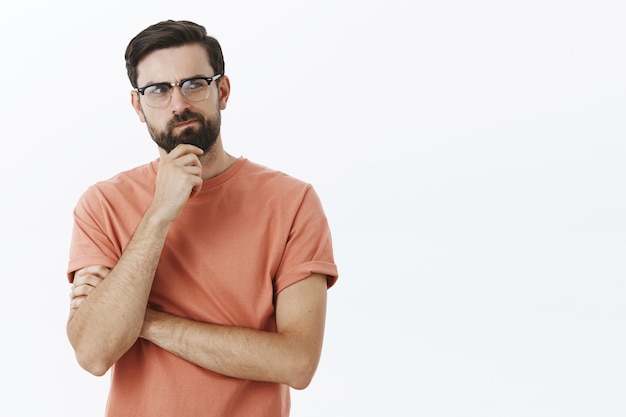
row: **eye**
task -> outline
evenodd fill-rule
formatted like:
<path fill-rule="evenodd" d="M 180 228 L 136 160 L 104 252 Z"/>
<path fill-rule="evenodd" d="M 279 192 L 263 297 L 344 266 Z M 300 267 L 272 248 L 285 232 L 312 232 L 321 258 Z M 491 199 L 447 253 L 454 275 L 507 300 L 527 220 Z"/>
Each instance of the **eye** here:
<path fill-rule="evenodd" d="M 144 90 L 144 95 L 147 95 L 158 96 L 167 94 L 171 88 L 171 86 L 167 84 L 163 83 L 159 84 L 157 84 L 146 87 L 145 92 Z"/>
<path fill-rule="evenodd" d="M 196 90 L 204 88 L 208 85 L 205 79 L 199 78 L 194 78 L 196 79 L 191 79 L 184 82 L 182 87 L 186 90 Z"/>

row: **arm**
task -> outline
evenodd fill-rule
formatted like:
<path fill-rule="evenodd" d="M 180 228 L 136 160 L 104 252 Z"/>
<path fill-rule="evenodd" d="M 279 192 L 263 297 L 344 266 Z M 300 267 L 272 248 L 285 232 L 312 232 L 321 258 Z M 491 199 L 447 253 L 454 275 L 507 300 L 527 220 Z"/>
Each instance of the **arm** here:
<path fill-rule="evenodd" d="M 198 159 L 202 151 L 190 145 L 180 145 L 169 154 L 161 158 L 157 175 L 155 194 L 152 202 L 138 226 L 126 249 L 113 269 L 109 272 L 107 268 L 96 266 L 83 269 L 75 273 L 70 314 L 67 326 L 68 337 L 74 349 L 79 364 L 94 375 L 102 375 L 134 344 L 141 331 L 154 275 L 171 222 L 177 217 L 190 195 L 198 192 L 202 184 L 202 168 Z"/>
<path fill-rule="evenodd" d="M 235 327 L 228 327 L 194 321 L 149 309 L 146 314 L 144 325 L 140 336 L 186 360 L 212 371 L 229 376 L 243 379 L 284 383 L 298 389 L 305 389 L 310 382 L 318 365 L 322 347 L 326 313 L 327 281 L 325 276 L 315 274 L 286 288 L 277 296 L 276 309 L 277 331 L 271 332 Z"/>

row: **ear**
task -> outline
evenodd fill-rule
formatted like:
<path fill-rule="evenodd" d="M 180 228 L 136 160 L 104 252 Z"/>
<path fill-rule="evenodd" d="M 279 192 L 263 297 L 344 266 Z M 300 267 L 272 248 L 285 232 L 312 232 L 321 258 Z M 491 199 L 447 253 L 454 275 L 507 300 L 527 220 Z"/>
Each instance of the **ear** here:
<path fill-rule="evenodd" d="M 131 91 L 131 104 L 137 114 L 138 115 L 141 122 L 144 123 L 146 122 L 145 116 L 143 112 L 139 96 L 139 93 L 135 91 Z"/>
<path fill-rule="evenodd" d="M 218 84 L 217 89 L 218 87 L 219 106 L 220 110 L 226 109 L 227 103 L 230 93 L 231 89 L 229 77 L 225 75 L 218 80 Z"/>

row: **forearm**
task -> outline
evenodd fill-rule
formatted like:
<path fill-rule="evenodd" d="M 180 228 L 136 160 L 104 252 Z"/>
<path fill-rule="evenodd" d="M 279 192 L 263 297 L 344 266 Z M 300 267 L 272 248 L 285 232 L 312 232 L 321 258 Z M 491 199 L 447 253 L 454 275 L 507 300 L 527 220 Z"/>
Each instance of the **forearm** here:
<path fill-rule="evenodd" d="M 141 337 L 182 358 L 206 369 L 228 376 L 243 379 L 284 383 L 299 389 L 307 386 L 317 366 L 321 349 L 321 340 L 317 341 L 313 335 L 271 332 L 237 327 L 222 326 L 194 321 L 165 313 L 148 310 Z"/>
<path fill-rule="evenodd" d="M 218 373 L 236 378 L 283 383 L 302 390 L 310 383 L 318 364 L 322 346 L 326 309 L 327 277 L 314 273 L 308 278 L 293 284 L 280 292 L 276 298 L 276 332 L 263 331 L 238 327 L 221 326 L 194 321 L 149 309 L 146 313 L 143 329 L 140 336 L 184 359 L 197 365 Z"/>
<path fill-rule="evenodd" d="M 147 212 L 117 264 L 100 284 L 81 302 L 80 307 L 73 311 L 68 322 L 67 330 L 69 339 L 75 350 L 77 359 L 83 368 L 97 375 L 102 375 L 133 345 L 140 333 L 154 275 L 162 250 L 168 228 L 154 216 Z"/>

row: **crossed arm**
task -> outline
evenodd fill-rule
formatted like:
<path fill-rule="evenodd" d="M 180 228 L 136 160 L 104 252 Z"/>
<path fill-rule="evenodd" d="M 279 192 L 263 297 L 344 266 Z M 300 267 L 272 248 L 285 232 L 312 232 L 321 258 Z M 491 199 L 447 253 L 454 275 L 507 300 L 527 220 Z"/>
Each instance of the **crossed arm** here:
<path fill-rule="evenodd" d="M 138 337 L 148 340 L 178 356 L 199 366 L 228 376 L 245 379 L 285 383 L 297 389 L 306 388 L 314 375 L 320 356 L 323 338 L 326 306 L 326 277 L 315 274 L 283 290 L 278 296 L 276 306 L 277 332 L 270 332 L 245 328 L 223 326 L 195 321 L 144 307 L 143 314 L 128 315 L 116 314 L 112 319 L 113 308 L 104 305 L 110 297 L 103 296 L 104 284 L 115 276 L 104 279 L 108 272 L 107 268 L 96 266 L 83 269 L 77 272 L 72 290 L 71 308 L 68 332 L 81 366 L 97 375 L 103 375 L 114 362 L 126 352 Z M 98 321 L 96 302 L 108 311 L 106 320 Z M 86 315 L 91 315 L 92 325 L 85 327 L 79 323 L 87 324 Z M 121 329 L 129 329 L 125 337 Z M 73 329 L 83 327 L 79 332 Z"/>
<path fill-rule="evenodd" d="M 122 256 L 113 269 L 96 265 L 79 270 L 74 275 L 67 332 L 79 364 L 94 375 L 102 375 L 141 337 L 182 358 L 206 369 L 236 378 L 284 383 L 300 390 L 308 386 L 316 370 L 322 347 L 326 310 L 327 283 L 325 275 L 314 274 L 286 288 L 278 294 L 276 302 L 276 316 L 277 332 L 272 332 L 200 322 L 147 308 L 148 300 L 154 275 L 171 221 L 176 217 L 194 188 L 202 185 L 197 179 L 197 164 L 193 158 L 187 158 L 191 150 L 185 152 L 173 152 L 160 163 L 154 202 L 144 216 Z M 188 190 L 179 196 L 177 201 L 166 201 L 177 197 L 169 190 L 182 188 L 184 182 Z"/>
<path fill-rule="evenodd" d="M 224 326 L 200 322 L 144 307 L 143 314 L 129 315 L 127 320 L 122 314 L 111 315 L 115 309 L 104 305 L 109 297 L 103 295 L 105 282 L 116 276 L 107 275 L 108 269 L 100 266 L 94 266 L 77 271 L 72 291 L 70 319 L 68 325 L 68 332 L 81 366 L 97 375 L 103 375 L 113 363 L 129 349 L 138 337 L 148 340 L 178 356 L 199 366 L 228 376 L 245 379 L 285 383 L 297 389 L 305 389 L 312 379 L 318 364 L 322 345 L 326 308 L 326 276 L 315 274 L 283 290 L 278 296 L 276 304 L 277 332 L 271 332 L 245 328 Z M 106 320 L 99 321 L 97 313 L 91 317 L 94 323 L 86 328 L 79 323 L 85 323 L 85 316 L 96 311 L 96 303 L 101 304 L 108 312 Z M 77 337 L 75 329 L 82 326 L 82 337 Z M 129 329 L 126 338 L 122 329 Z M 136 319 L 139 324 L 131 322 Z"/>

